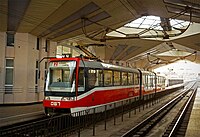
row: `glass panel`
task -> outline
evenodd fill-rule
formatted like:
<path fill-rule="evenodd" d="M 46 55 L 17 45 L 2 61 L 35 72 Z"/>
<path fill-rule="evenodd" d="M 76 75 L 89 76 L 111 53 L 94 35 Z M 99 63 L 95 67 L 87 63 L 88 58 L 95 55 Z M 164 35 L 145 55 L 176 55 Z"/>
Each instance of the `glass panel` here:
<path fill-rule="evenodd" d="M 159 20 L 160 20 L 160 17 L 156 16 L 146 16 L 146 19 Z"/>
<path fill-rule="evenodd" d="M 72 50 L 72 54 L 73 52 L 72 56 L 80 56 L 80 53 L 75 50 Z"/>
<path fill-rule="evenodd" d="M 151 19 L 146 19 L 143 21 L 143 24 L 145 24 L 150 26 L 156 21 Z"/>
<path fill-rule="evenodd" d="M 154 86 L 154 75 L 151 75 L 150 82 L 150 87 L 153 88 Z"/>
<path fill-rule="evenodd" d="M 88 72 L 88 88 L 90 89 L 96 87 L 94 86 L 98 86 L 97 78 L 96 74 L 96 70 L 90 69 Z"/>
<path fill-rule="evenodd" d="M 9 85 L 13 85 L 13 69 L 11 69 L 7 68 L 6 71 L 6 75 L 5 84 Z"/>
<path fill-rule="evenodd" d="M 49 84 L 48 85 L 50 90 L 61 90 L 69 92 L 75 92 L 75 67 L 76 62 L 74 61 L 70 61 L 66 62 L 64 61 L 62 62 L 51 62 L 50 65 L 50 71 L 49 78 L 47 80 L 47 84 L 49 80 Z"/>
<path fill-rule="evenodd" d="M 101 70 L 97 70 L 98 78 L 98 80 L 99 86 L 103 86 L 103 71 Z"/>
<path fill-rule="evenodd" d="M 160 21 L 160 17 L 156 16 L 144 16 L 142 17 L 137 19 L 129 23 L 128 23 L 125 25 L 124 26 L 136 28 L 148 28 L 152 27 L 156 30 L 163 30 L 163 29 L 160 25 L 161 19 Z M 189 25 L 189 22 L 181 20 L 174 19 L 170 19 L 170 23 L 172 27 L 182 28 L 183 27 Z"/>
<path fill-rule="evenodd" d="M 70 54 L 70 51 L 71 49 L 67 47 L 63 46 L 63 50 L 62 53 L 65 54 Z"/>
<path fill-rule="evenodd" d="M 114 71 L 114 85 L 120 85 L 120 72 Z"/>
<path fill-rule="evenodd" d="M 137 85 L 139 84 L 139 75 L 135 73 L 134 74 L 134 84 Z"/>
<path fill-rule="evenodd" d="M 160 26 L 160 22 L 162 21 L 156 21 L 151 25 L 154 26 Z"/>
<path fill-rule="evenodd" d="M 36 68 L 38 68 L 38 67 L 39 63 L 38 65 L 39 61 L 36 61 Z"/>
<path fill-rule="evenodd" d="M 50 41 L 48 40 L 46 40 L 45 45 L 45 52 L 49 51 L 48 50 L 48 48 Z"/>
<path fill-rule="evenodd" d="M 47 62 L 45 62 L 45 69 L 47 69 Z"/>
<path fill-rule="evenodd" d="M 145 87 L 148 88 L 148 75 L 145 75 Z"/>
<path fill-rule="evenodd" d="M 108 70 L 105 70 L 104 73 L 104 84 L 105 86 L 109 86 L 112 85 L 112 71 Z"/>
<path fill-rule="evenodd" d="M 128 73 L 128 85 L 133 85 L 133 73 Z"/>
<path fill-rule="evenodd" d="M 137 28 L 141 25 L 137 23 L 131 23 L 124 26 L 130 27 L 134 27 Z"/>
<path fill-rule="evenodd" d="M 122 85 L 127 85 L 128 83 L 127 84 L 128 80 L 127 73 L 126 72 L 122 72 Z"/>
<path fill-rule="evenodd" d="M 35 86 L 35 92 L 36 92 L 40 91 L 38 90 L 38 86 Z"/>
<path fill-rule="evenodd" d="M 6 59 L 6 67 L 14 67 L 14 60 L 12 59 Z"/>
<path fill-rule="evenodd" d="M 36 49 L 39 50 L 39 40 L 41 39 L 37 38 L 37 40 Z"/>
<path fill-rule="evenodd" d="M 56 53 L 58 55 L 62 55 L 63 53 L 63 46 L 57 46 Z"/>
<path fill-rule="evenodd" d="M 7 33 L 7 46 L 14 46 L 14 34 Z"/>
<path fill-rule="evenodd" d="M 35 73 L 35 84 L 38 84 L 38 70 L 36 70 Z"/>
<path fill-rule="evenodd" d="M 73 75 L 71 75 L 70 69 L 60 69 L 56 68 L 58 69 L 51 69 L 50 72 L 50 85 L 48 86 L 53 87 L 71 87 L 72 85 Z"/>
<path fill-rule="evenodd" d="M 141 26 L 140 24 L 140 28 L 150 28 L 150 25 L 146 24 L 142 24 Z"/>
<path fill-rule="evenodd" d="M 144 20 L 144 18 L 139 18 L 135 20 L 130 23 L 138 23 L 139 24 L 143 22 Z"/>
<path fill-rule="evenodd" d="M 79 70 L 79 76 L 78 87 L 84 87 L 84 70 L 85 69 L 81 68 Z"/>

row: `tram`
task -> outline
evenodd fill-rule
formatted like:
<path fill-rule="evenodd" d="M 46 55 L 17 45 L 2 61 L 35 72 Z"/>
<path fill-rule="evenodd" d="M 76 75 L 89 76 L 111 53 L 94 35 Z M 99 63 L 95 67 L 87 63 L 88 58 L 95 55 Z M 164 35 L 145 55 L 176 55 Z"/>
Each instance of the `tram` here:
<path fill-rule="evenodd" d="M 132 68 L 119 66 L 91 60 L 81 57 L 76 57 L 74 58 L 51 58 L 50 61 L 45 86 L 43 105 L 45 109 L 45 113 L 48 115 L 52 113 L 72 113 L 77 112 L 83 110 L 89 109 L 96 106 L 102 106 L 114 102 L 130 98 L 142 96 L 146 94 L 150 94 L 156 92 L 158 92 L 165 88 L 165 78 L 161 76 L 156 75 L 155 73 Z"/>

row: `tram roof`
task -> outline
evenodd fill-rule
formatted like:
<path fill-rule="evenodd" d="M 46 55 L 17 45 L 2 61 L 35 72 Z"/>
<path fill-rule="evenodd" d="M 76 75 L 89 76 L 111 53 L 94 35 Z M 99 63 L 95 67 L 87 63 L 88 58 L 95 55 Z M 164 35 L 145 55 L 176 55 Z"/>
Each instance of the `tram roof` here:
<path fill-rule="evenodd" d="M 120 66 L 106 63 L 94 61 L 84 61 L 84 64 L 83 61 L 80 61 L 80 65 L 78 66 L 83 67 L 98 69 L 103 69 L 114 70 L 123 71 L 134 72 L 139 73 L 139 71 L 140 70 L 136 69 L 133 68 Z"/>

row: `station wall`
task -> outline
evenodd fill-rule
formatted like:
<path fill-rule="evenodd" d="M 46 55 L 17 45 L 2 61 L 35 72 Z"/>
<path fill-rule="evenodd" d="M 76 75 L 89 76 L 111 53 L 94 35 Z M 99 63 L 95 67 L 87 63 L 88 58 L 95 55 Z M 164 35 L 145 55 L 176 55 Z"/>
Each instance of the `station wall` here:
<path fill-rule="evenodd" d="M 7 104 L 26 103 L 39 102 L 43 100 L 45 74 L 47 70 L 47 65 L 48 60 L 43 60 L 39 65 L 39 61 L 43 59 L 43 57 L 51 56 L 55 56 L 56 52 L 56 48 L 57 42 L 48 41 L 44 38 L 39 38 L 39 50 L 37 47 L 37 37 L 27 33 L 15 33 L 14 38 L 14 46 L 7 46 L 7 36 L 6 32 L 0 32 L 1 37 L 0 40 L 0 104 Z M 13 59 L 14 64 L 13 65 L 13 73 L 12 84 L 7 86 L 10 88 L 6 88 L 6 75 L 9 75 L 6 69 L 7 68 L 6 63 L 6 59 Z M 40 72 L 40 78 L 39 75 L 39 70 Z"/>

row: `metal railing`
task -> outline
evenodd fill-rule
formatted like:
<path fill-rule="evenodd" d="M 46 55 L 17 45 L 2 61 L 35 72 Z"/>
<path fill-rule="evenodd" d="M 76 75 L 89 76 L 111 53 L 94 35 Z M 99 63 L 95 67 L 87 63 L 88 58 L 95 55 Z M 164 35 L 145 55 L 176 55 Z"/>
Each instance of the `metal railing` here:
<path fill-rule="evenodd" d="M 42 137 L 51 136 L 66 136 L 70 134 L 77 132 L 79 137 L 82 129 L 92 126 L 93 131 L 93 135 L 96 135 L 95 131 L 96 123 L 100 121 L 104 121 L 104 128 L 106 131 L 107 127 L 107 123 L 108 119 L 112 118 L 113 119 L 113 123 L 115 126 L 116 122 L 116 118 L 120 116 L 121 116 L 121 121 L 123 121 L 124 115 L 125 113 L 129 113 L 129 117 L 131 117 L 131 111 L 135 111 L 136 114 L 136 109 L 141 110 L 141 109 L 145 109 L 145 105 L 148 106 L 154 105 L 157 101 L 160 98 L 172 92 L 177 90 L 183 87 L 179 87 L 169 90 L 164 91 L 166 92 L 160 92 L 146 95 L 141 98 L 137 97 L 135 97 L 119 101 L 113 103 L 107 104 L 103 106 L 91 108 L 92 109 L 76 112 L 77 113 L 59 115 L 48 118 L 42 120 L 29 123 L 22 125 L 17 126 L 8 128 L 0 128 L 0 137 L 4 137 L 4 136 L 8 137 L 17 136 L 38 136 Z M 98 111 L 101 110 L 101 112 Z"/>

